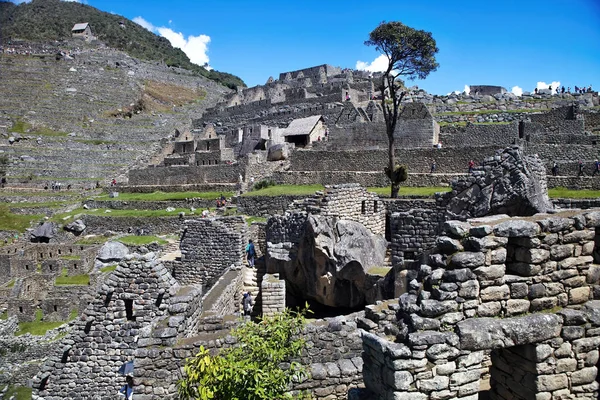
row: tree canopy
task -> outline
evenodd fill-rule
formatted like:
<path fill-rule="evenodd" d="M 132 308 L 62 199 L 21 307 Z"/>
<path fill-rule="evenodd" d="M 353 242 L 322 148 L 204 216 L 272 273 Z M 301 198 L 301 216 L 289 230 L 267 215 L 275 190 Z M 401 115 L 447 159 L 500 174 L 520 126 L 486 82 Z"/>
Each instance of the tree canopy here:
<path fill-rule="evenodd" d="M 394 135 L 398 118 L 400 105 L 406 93 L 401 77 L 409 79 L 423 79 L 438 68 L 438 64 L 435 58 L 438 49 L 431 33 L 409 27 L 397 21 L 388 22 L 384 21 L 370 33 L 369 40 L 365 41 L 366 46 L 375 46 L 377 51 L 384 54 L 388 59 L 388 64 L 379 81 L 378 88 L 381 94 L 381 106 L 383 111 L 388 139 L 388 164 L 384 171 L 391 182 L 391 198 L 397 197 L 400 183 L 407 179 L 407 167 L 403 165 L 397 165 L 395 161 Z M 389 98 L 386 98 L 386 92 L 389 92 Z"/>

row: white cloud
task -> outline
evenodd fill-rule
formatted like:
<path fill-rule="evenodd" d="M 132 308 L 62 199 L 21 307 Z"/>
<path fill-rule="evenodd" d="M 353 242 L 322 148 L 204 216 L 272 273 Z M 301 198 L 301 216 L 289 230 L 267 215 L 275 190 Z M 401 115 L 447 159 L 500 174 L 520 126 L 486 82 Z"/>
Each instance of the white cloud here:
<path fill-rule="evenodd" d="M 548 89 L 551 85 L 552 89 L 552 91 L 555 91 L 557 87 L 560 87 L 560 82 L 554 81 L 553 82 L 549 84 L 545 82 L 541 81 L 538 81 L 536 86 L 538 90 L 544 89 Z"/>
<path fill-rule="evenodd" d="M 148 30 L 152 32 L 154 32 L 156 28 L 155 29 L 154 25 L 147 21 L 142 17 L 140 16 L 134 17 L 132 21 L 143 27 Z"/>
<path fill-rule="evenodd" d="M 470 93 L 470 87 L 469 85 L 465 85 L 464 88 L 463 92 L 467 95 L 471 94 Z"/>
<path fill-rule="evenodd" d="M 387 70 L 388 65 L 389 61 L 386 55 L 380 54 L 374 61 L 370 63 L 361 61 L 357 61 L 356 66 L 356 70 L 364 70 L 372 72 L 381 72 Z"/>
<path fill-rule="evenodd" d="M 523 90 L 522 88 L 518 86 L 514 86 L 511 90 L 511 93 L 517 96 L 522 96 L 523 92 Z"/>
<path fill-rule="evenodd" d="M 146 29 L 161 36 L 167 38 L 173 47 L 181 49 L 188 57 L 192 63 L 206 67 L 209 61 L 208 52 L 208 45 L 211 39 L 208 35 L 188 36 L 187 38 L 180 32 L 176 32 L 170 28 L 166 27 L 157 27 L 140 16 L 134 17 L 133 21 Z M 173 20 L 169 20 L 169 24 L 171 24 Z"/>
<path fill-rule="evenodd" d="M 210 43 L 210 37 L 206 35 L 193 36 L 191 35 L 186 38 L 184 36 L 181 32 L 176 32 L 169 28 L 164 27 L 156 28 L 160 35 L 168 39 L 173 47 L 180 48 L 189 58 L 192 63 L 203 66 L 209 62 L 209 58 L 207 54 L 208 50 L 208 43 Z"/>

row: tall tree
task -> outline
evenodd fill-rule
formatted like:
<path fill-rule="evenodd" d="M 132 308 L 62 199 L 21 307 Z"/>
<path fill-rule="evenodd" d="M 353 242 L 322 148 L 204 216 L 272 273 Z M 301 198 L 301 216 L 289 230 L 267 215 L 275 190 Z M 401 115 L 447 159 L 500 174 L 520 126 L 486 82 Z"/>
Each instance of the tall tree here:
<path fill-rule="evenodd" d="M 384 54 L 388 59 L 388 65 L 381 78 L 378 88 L 381 94 L 381 104 L 383 111 L 388 139 L 388 164 L 384 171 L 391 182 L 391 198 L 397 197 L 401 181 L 406 180 L 407 174 L 406 167 L 396 164 L 394 149 L 394 136 L 401 102 L 406 94 L 401 77 L 409 79 L 423 79 L 438 68 L 438 64 L 435 58 L 438 49 L 431 33 L 409 27 L 397 21 L 388 22 L 384 21 L 370 33 L 370 38 L 364 44 L 368 46 L 375 46 L 376 50 Z M 389 91 L 389 98 L 386 98 L 386 90 Z"/>

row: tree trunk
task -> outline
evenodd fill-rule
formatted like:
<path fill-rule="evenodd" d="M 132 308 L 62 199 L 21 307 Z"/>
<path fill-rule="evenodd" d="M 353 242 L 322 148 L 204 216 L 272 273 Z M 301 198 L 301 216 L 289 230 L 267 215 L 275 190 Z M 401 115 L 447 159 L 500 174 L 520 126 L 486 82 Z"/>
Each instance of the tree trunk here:
<path fill-rule="evenodd" d="M 389 132 L 390 128 L 388 125 L 388 133 L 387 131 L 388 137 L 388 162 L 389 178 L 391 182 L 391 193 L 390 198 L 397 198 L 399 190 L 399 185 L 395 181 L 395 176 L 394 172 L 395 164 L 394 141 L 394 135 L 393 131 Z"/>

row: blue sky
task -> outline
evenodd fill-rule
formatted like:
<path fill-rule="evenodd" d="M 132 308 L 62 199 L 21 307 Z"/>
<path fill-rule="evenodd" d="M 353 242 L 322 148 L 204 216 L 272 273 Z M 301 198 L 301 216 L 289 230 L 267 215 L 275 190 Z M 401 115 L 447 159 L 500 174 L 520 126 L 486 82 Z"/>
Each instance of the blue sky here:
<path fill-rule="evenodd" d="M 356 68 L 359 61 L 370 65 L 378 56 L 374 49 L 363 45 L 369 34 L 381 21 L 400 21 L 409 26 L 431 32 L 440 50 L 437 57 L 440 67 L 426 79 L 414 82 L 431 93 L 442 94 L 457 90 L 462 91 L 465 85 L 489 84 L 503 86 L 510 90 L 516 86 L 530 92 L 541 82 L 545 85 L 556 82 L 569 87 L 592 85 L 596 91 L 600 88 L 600 0 L 498 0 L 494 1 L 448 0 L 434 0 L 381 2 L 324 0 L 283 1 L 237 0 L 172 0 L 168 1 L 148 0 L 83 0 L 89 5 L 139 21 L 157 34 L 161 34 L 186 51 L 192 60 L 202 64 L 207 61 L 212 68 L 240 76 L 249 86 L 265 83 L 269 76 L 277 78 L 279 73 L 322 64 Z"/>

